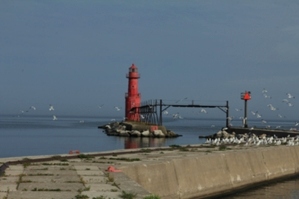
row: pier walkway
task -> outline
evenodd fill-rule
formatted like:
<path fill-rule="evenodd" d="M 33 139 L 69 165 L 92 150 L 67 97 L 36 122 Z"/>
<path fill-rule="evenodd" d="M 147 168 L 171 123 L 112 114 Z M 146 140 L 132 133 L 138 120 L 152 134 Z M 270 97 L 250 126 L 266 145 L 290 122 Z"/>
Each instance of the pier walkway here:
<path fill-rule="evenodd" d="M 7 167 L 0 177 L 0 198 L 11 199 L 79 199 L 121 199 L 124 193 L 136 195 L 135 199 L 141 199 L 152 194 L 158 195 L 163 199 L 178 199 L 201 198 L 228 194 L 243 188 L 256 186 L 262 183 L 281 178 L 298 174 L 299 170 L 299 146 L 254 146 L 250 147 L 237 145 L 221 146 L 202 145 L 174 146 L 159 148 L 124 150 L 74 155 L 65 154 L 52 156 L 41 156 L 6 158 L 0 158 L 1 169 Z M 111 165 L 118 172 L 109 172 L 108 169 Z"/>

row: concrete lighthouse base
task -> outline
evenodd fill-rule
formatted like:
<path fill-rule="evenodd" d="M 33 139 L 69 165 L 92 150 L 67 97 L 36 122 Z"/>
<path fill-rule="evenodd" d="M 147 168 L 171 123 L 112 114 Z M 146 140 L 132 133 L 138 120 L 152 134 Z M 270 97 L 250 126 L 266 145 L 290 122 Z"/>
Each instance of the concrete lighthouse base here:
<path fill-rule="evenodd" d="M 114 136 L 133 137 L 168 137 L 170 138 L 177 137 L 181 136 L 169 130 L 167 130 L 165 126 L 158 125 L 141 122 L 131 121 L 125 121 L 123 122 L 115 122 L 100 126 L 98 128 L 104 129 L 105 133 L 110 136 Z"/>

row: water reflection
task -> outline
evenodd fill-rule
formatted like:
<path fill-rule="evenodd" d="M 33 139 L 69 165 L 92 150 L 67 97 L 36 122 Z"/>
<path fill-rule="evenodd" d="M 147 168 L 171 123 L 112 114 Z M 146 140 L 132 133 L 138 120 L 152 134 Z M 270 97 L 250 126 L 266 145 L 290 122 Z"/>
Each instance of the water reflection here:
<path fill-rule="evenodd" d="M 139 148 L 156 147 L 161 147 L 165 145 L 165 138 L 159 138 L 141 137 L 126 137 L 124 141 L 124 145 L 125 149 L 134 149 Z"/>

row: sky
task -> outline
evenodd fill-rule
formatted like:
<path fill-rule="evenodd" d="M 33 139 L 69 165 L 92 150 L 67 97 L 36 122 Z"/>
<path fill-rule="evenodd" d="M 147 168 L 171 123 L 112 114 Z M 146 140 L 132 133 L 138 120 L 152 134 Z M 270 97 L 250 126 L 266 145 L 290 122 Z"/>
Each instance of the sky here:
<path fill-rule="evenodd" d="M 244 109 L 244 102 L 240 98 L 240 93 L 251 90 L 252 98 L 248 103 L 248 110 L 250 117 L 255 117 L 250 111 L 257 112 L 264 118 L 279 119 L 278 115 L 294 120 L 299 120 L 299 87 L 299 2 L 295 0 L 278 1 L 274 0 L 260 0 L 242 1 L 236 0 L 182 1 L 176 0 L 172 1 L 116 0 L 103 1 L 87 0 L 44 1 L 30 0 L 2 0 L 0 4 L 0 102 L 0 114 L 9 114 L 16 115 L 32 106 L 36 107 L 35 111 L 31 110 L 28 114 L 39 115 L 48 115 L 50 104 L 54 106 L 56 115 L 89 115 L 93 116 L 114 115 L 124 115 L 125 97 L 128 82 L 126 75 L 130 66 L 134 63 L 140 72 L 139 89 L 143 101 L 158 99 L 171 103 L 187 97 L 183 103 L 214 104 L 224 104 L 229 101 L 231 116 L 237 117 L 243 115 L 243 111 L 237 113 L 236 109 Z M 174 113 L 180 111 L 185 117 L 197 115 L 205 117 L 200 110 L 178 110 L 171 108 L 169 112 Z M 211 115 L 222 117 L 223 113 L 218 110 L 208 110 Z M 296 98 L 287 98 L 286 93 L 290 93 Z M 288 99 L 292 106 L 282 100 Z M 275 111 L 270 109 L 270 104 L 275 107 Z M 115 106 L 123 109 L 117 112 Z M 104 105 L 100 110 L 99 105 Z"/>

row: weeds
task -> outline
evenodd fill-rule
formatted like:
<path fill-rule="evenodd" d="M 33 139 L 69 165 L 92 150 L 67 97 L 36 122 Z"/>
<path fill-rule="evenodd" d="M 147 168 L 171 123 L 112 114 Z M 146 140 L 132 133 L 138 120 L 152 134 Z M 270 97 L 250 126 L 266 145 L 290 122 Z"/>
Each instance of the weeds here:
<path fill-rule="evenodd" d="M 119 196 L 123 199 L 135 199 L 137 194 L 133 193 L 128 193 L 124 191 L 121 192 L 123 193 Z"/>

